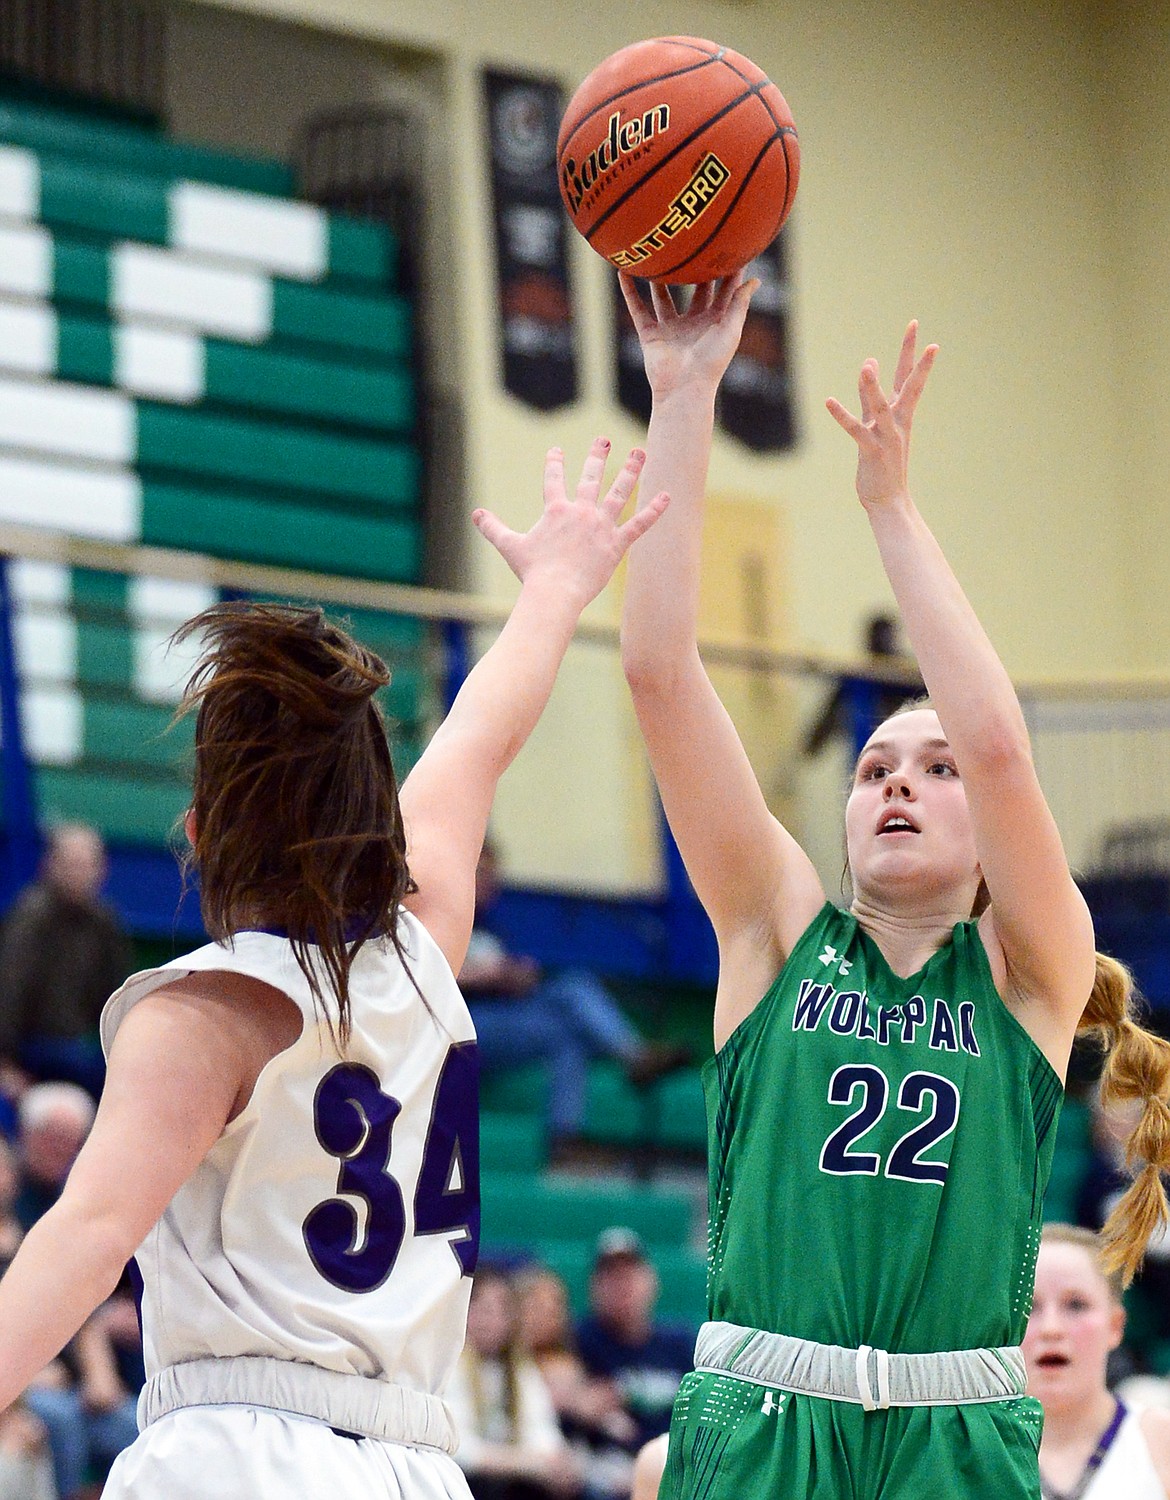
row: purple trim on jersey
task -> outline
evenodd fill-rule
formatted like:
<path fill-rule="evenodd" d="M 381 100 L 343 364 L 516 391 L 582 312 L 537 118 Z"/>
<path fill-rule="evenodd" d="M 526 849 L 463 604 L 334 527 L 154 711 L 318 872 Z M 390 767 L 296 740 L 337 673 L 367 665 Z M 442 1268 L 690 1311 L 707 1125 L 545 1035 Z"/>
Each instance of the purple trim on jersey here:
<path fill-rule="evenodd" d="M 363 919 L 354 917 L 348 920 L 343 929 L 343 936 L 346 943 L 369 940 L 385 935 L 385 930 Z M 257 925 L 240 930 L 256 932 L 277 937 L 289 941 L 290 937 L 288 929 L 277 926 L 261 926 Z"/>
<path fill-rule="evenodd" d="M 144 1281 L 136 1261 L 133 1257 L 127 1262 L 126 1272 L 134 1298 L 140 1338 L 144 1336 L 143 1331 L 142 1307 L 144 1291 Z"/>

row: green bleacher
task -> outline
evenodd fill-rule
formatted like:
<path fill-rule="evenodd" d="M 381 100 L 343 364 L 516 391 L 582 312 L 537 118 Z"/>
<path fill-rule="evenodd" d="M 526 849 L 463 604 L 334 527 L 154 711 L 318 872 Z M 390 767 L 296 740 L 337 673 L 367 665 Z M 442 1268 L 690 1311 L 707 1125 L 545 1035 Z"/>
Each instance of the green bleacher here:
<path fill-rule="evenodd" d="M 9 411 L 29 412 L 27 432 L 10 415 L 0 442 L 0 519 L 88 535 L 334 574 L 417 583 L 422 569 L 421 458 L 415 437 L 418 404 L 410 303 L 396 282 L 399 249 L 388 227 L 295 201 L 288 166 L 169 139 L 163 132 L 86 109 L 0 99 L 0 374 Z M 18 651 L 40 815 L 90 820 L 111 839 L 159 846 L 168 839 L 185 802 L 192 726 L 166 733 L 179 688 L 145 660 L 183 617 L 215 596 L 178 589 L 159 620 L 146 617 L 125 577 L 21 564 L 15 569 Z M 352 628 L 391 663 L 395 681 L 383 696 L 402 772 L 416 759 L 429 705 L 425 626 L 361 610 Z"/>
<path fill-rule="evenodd" d="M 602 1229 L 621 1223 L 641 1234 L 660 1281 L 659 1316 L 697 1326 L 706 1314 L 706 1265 L 694 1187 L 685 1192 L 609 1176 L 575 1176 L 567 1181 L 546 1172 L 545 1112 L 548 1081 L 544 1067 L 534 1064 L 488 1075 L 481 1082 L 481 1160 L 483 1187 L 483 1252 L 486 1257 L 535 1259 L 564 1278 L 575 1313 L 585 1312 L 595 1241 Z M 674 1164 L 700 1170 L 705 1159 L 705 1110 L 698 1068 L 683 1069 L 641 1089 L 631 1086 L 619 1066 L 595 1061 L 590 1068 L 583 1136 L 598 1146 L 600 1164 L 613 1155 L 651 1167 Z M 690 994 L 678 997 L 682 1011 L 697 1009 Z M 710 996 L 704 996 L 704 1023 L 709 1033 Z M 680 1017 L 672 1013 L 667 1029 L 677 1031 Z"/>

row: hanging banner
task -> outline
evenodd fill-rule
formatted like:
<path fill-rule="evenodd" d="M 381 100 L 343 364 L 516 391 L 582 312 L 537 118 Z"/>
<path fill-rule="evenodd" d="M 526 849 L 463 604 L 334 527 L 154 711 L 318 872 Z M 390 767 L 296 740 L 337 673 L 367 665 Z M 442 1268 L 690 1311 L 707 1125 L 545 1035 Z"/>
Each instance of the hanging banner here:
<path fill-rule="evenodd" d="M 551 410 L 575 400 L 579 390 L 566 245 L 567 224 L 559 195 L 555 166 L 557 134 L 565 100 L 556 81 L 486 70 L 484 80 L 489 133 L 503 380 L 508 392 L 538 410 Z"/>
<path fill-rule="evenodd" d="M 618 275 L 614 272 L 612 278 L 614 305 L 615 359 L 618 402 L 623 408 L 644 423 L 649 423 L 651 411 L 651 392 L 645 373 L 640 341 L 626 306 Z M 636 284 L 639 293 L 648 303 L 650 296 L 648 280 L 637 278 Z"/>
<path fill-rule="evenodd" d="M 748 266 L 748 275 L 759 277 L 761 285 L 754 295 L 738 350 L 722 381 L 717 419 L 724 430 L 758 452 L 782 451 L 794 446 L 796 438 L 790 355 L 789 314 L 792 292 L 788 276 L 786 247 L 789 230 L 784 229 L 773 243 Z"/>

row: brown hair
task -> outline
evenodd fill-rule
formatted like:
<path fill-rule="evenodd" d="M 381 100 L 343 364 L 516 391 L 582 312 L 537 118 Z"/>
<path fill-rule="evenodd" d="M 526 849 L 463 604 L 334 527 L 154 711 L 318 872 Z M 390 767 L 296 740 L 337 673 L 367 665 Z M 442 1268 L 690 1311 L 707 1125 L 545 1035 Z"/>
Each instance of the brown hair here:
<path fill-rule="evenodd" d="M 398 907 L 415 888 L 407 866 L 405 836 L 383 717 L 373 696 L 391 677 L 382 660 L 325 619 L 322 610 L 230 601 L 211 607 L 179 627 L 177 642 L 201 634 L 205 648 L 188 682 L 178 715 L 197 710 L 193 800 L 195 839 L 188 859 L 200 873 L 202 917 L 209 936 L 221 942 L 247 927 L 272 923 L 283 929 L 334 1038 L 344 1045 L 350 1033 L 348 978 L 354 957 L 369 937 L 385 934 L 406 963 L 397 932 Z M 326 986 L 336 997 L 336 1021 L 324 999 Z"/>
<path fill-rule="evenodd" d="M 1093 1264 L 1095 1270 L 1107 1287 L 1114 1302 L 1121 1304 L 1126 1283 L 1120 1267 L 1107 1266 L 1104 1256 L 1104 1246 L 1101 1236 L 1087 1228 L 1056 1222 L 1048 1222 L 1043 1225 L 1041 1235 L 1041 1245 L 1048 1243 L 1070 1245 L 1084 1250 Z"/>
<path fill-rule="evenodd" d="M 1170 1168 L 1170 1044 L 1137 1024 L 1138 1000 L 1132 974 L 1116 960 L 1098 952 L 1093 990 L 1078 1027 L 1078 1033 L 1099 1039 L 1107 1054 L 1101 1080 L 1101 1099 L 1104 1106 L 1137 1101 L 1143 1106 L 1139 1121 L 1125 1144 L 1126 1164 L 1135 1177 L 1102 1229 L 1102 1264 L 1107 1273 L 1118 1272 L 1127 1286 L 1139 1267 L 1150 1238 L 1170 1217 L 1162 1173 Z"/>

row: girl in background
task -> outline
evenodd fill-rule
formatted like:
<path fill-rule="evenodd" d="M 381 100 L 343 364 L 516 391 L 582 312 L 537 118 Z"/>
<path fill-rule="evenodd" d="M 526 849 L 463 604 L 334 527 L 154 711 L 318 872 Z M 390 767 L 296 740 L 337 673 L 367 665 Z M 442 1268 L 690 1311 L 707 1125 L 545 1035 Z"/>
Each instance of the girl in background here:
<path fill-rule="evenodd" d="M 1045 1410 L 1039 1460 L 1044 1500 L 1166 1500 L 1170 1493 L 1170 1412 L 1150 1410 L 1139 1414 L 1129 1410 L 1105 1385 L 1108 1354 L 1120 1345 L 1125 1326 L 1121 1276 L 1104 1268 L 1099 1237 L 1088 1230 L 1060 1224 L 1045 1224 L 1037 1263 L 1034 1299 L 1023 1344 L 1028 1370 L 1028 1389 Z"/>
<path fill-rule="evenodd" d="M 477 1272 L 468 1315 L 467 1340 L 448 1393 L 460 1435 L 458 1462 L 467 1475 L 474 1500 L 538 1500 L 575 1495 L 580 1489 L 581 1475 L 558 1421 L 552 1398 L 538 1365 L 522 1346 L 518 1334 L 518 1307 L 515 1287 L 503 1272 L 489 1268 Z"/>
<path fill-rule="evenodd" d="M 478 1243 L 477 1070 L 473 1026 L 454 979 L 471 933 L 475 868 L 497 782 L 541 714 L 581 610 L 606 584 L 623 552 L 663 511 L 665 496 L 623 527 L 617 520 L 642 466 L 635 452 L 603 496 L 607 442 L 594 442 L 573 499 L 566 495 L 560 450 L 547 456 L 543 515 L 522 535 L 482 510 L 472 518 L 521 579 L 520 595 L 500 635 L 473 671 L 399 794 L 375 694 L 389 679 L 383 663 L 314 611 L 235 603 L 213 607 L 183 628 L 206 643 L 185 700 L 197 713 L 194 789 L 187 825 L 210 944 L 170 964 L 130 978 L 102 1016 L 109 1071 L 97 1119 L 58 1202 L 29 1233 L 0 1285 L 0 1408 L 8 1404 L 109 1293 L 133 1253 L 141 1276 L 147 1382 L 139 1405 L 141 1436 L 114 1464 L 107 1500 L 228 1500 L 333 1495 L 465 1496 L 444 1391 L 461 1346 Z"/>

